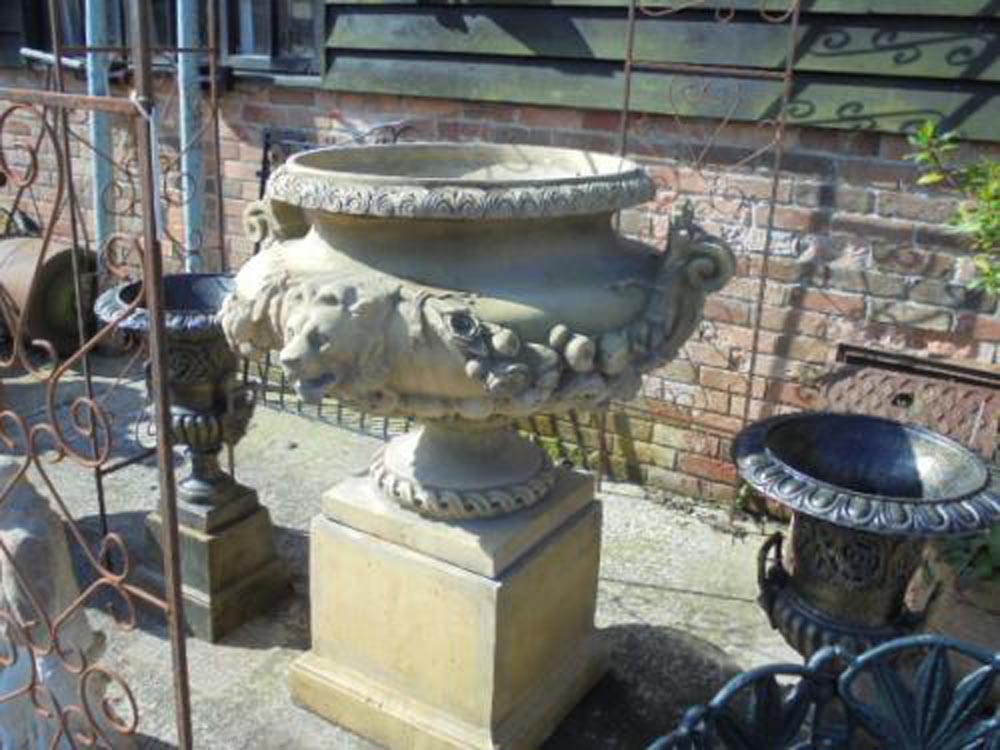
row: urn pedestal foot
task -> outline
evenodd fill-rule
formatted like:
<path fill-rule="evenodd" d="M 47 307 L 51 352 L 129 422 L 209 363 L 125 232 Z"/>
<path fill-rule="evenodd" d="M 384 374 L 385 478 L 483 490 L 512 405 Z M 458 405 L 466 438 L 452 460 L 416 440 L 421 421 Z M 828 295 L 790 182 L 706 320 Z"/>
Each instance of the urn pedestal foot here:
<path fill-rule="evenodd" d="M 600 548 L 601 513 L 589 477 L 561 471 L 549 498 L 533 508 L 496 519 L 443 522 L 425 519 L 382 497 L 365 478 L 352 478 L 334 487 L 325 497 L 323 514 L 313 520 L 311 543 L 312 650 L 293 664 L 290 677 L 293 697 L 302 705 L 356 733 L 396 750 L 532 750 L 543 741 L 606 670 L 606 651 L 594 623 Z"/>
<path fill-rule="evenodd" d="M 234 483 L 226 502 L 217 506 L 200 506 L 178 501 L 181 574 L 186 623 L 195 637 L 211 642 L 217 641 L 249 620 L 269 609 L 290 591 L 288 572 L 276 552 L 273 529 L 268 510 L 258 503 L 255 491 Z M 162 523 L 159 513 L 151 513 L 146 519 L 147 530 L 155 545 L 157 560 L 142 572 L 162 589 L 160 546 Z"/>

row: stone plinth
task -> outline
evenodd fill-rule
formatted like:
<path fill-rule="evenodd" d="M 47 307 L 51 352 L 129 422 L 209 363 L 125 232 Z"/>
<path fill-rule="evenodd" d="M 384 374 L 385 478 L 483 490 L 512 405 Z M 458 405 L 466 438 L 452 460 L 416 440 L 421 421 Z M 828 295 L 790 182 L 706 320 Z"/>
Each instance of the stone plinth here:
<path fill-rule="evenodd" d="M 251 618 L 266 611 L 290 591 L 288 574 L 276 551 L 269 511 L 259 504 L 254 490 L 235 483 L 224 504 L 217 506 L 201 506 L 178 500 L 180 554 L 185 616 L 189 629 L 197 637 L 214 643 Z M 162 559 L 159 553 L 163 523 L 158 513 L 151 513 L 147 519 L 147 529 L 155 544 L 155 561 L 142 573 L 162 587 Z"/>
<path fill-rule="evenodd" d="M 605 671 L 606 655 L 593 624 L 599 566 L 601 514 L 589 477 L 567 471 L 560 475 L 550 497 L 536 507 L 496 519 L 446 523 L 422 518 L 378 494 L 367 479 L 351 478 L 326 493 L 323 513 L 313 520 L 311 546 L 312 650 L 298 660 L 291 669 L 291 689 L 297 702 L 354 732 L 395 750 L 530 750 L 538 746 Z"/>

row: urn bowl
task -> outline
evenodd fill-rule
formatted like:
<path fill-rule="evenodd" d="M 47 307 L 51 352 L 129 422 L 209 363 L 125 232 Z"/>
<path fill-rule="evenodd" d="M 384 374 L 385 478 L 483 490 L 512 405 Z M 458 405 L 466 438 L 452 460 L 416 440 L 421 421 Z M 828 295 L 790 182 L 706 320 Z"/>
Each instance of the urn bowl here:
<path fill-rule="evenodd" d="M 918 619 L 904 607 L 904 593 L 919 563 L 924 537 L 969 534 L 1000 521 L 1000 484 L 976 455 L 954 441 L 922 427 L 865 415 L 809 412 L 768 418 L 747 427 L 735 440 L 733 451 L 741 477 L 765 496 L 792 509 L 793 515 L 787 544 L 780 534 L 769 539 L 761 550 L 759 576 L 762 604 L 773 624 L 794 648 L 807 657 L 824 646 L 835 645 L 857 652 L 911 631 Z M 773 548 L 777 559 L 768 567 L 768 556 Z"/>
<path fill-rule="evenodd" d="M 605 408 L 611 400 L 635 395 L 642 373 L 673 357 L 698 324 L 706 294 L 721 287 L 734 272 L 734 257 L 724 242 L 699 229 L 690 210 L 674 219 L 666 252 L 617 234 L 612 215 L 654 197 L 654 183 L 638 165 L 617 156 L 544 147 L 437 143 L 330 148 L 297 154 L 270 176 L 264 199 L 245 213 L 247 234 L 264 248 L 241 270 L 221 316 L 229 341 L 247 356 L 272 349 L 305 400 L 318 400 L 329 392 L 371 413 L 414 416 L 426 424 L 418 433 L 391 442 L 373 465 L 372 476 L 384 492 L 421 513 L 445 517 L 494 515 L 538 502 L 551 484 L 551 466 L 541 450 L 517 438 L 503 426 L 510 419 L 542 412 Z"/>

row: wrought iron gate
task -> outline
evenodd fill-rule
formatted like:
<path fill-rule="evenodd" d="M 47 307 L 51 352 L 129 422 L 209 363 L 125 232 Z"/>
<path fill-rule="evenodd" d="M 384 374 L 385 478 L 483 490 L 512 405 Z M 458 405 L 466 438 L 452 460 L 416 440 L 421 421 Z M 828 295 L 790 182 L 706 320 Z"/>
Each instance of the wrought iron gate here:
<path fill-rule="evenodd" d="M 130 95 L 97 97 L 67 92 L 59 0 L 49 0 L 53 61 L 49 90 L 0 87 L 0 194 L 4 207 L 0 238 L 31 232 L 18 219 L 31 204 L 39 220 L 38 251 L 25 299 L 0 298 L 0 307 L 9 337 L 9 349 L 0 360 L 5 387 L 17 385 L 35 393 L 39 407 L 19 410 L 0 403 L 0 450 L 6 463 L 0 481 L 0 713 L 0 744 L 20 711 L 31 715 L 50 748 L 120 748 L 139 733 L 140 707 L 126 677 L 101 658 L 99 638 L 91 642 L 87 611 L 99 605 L 109 605 L 121 630 L 136 628 L 140 612 L 166 618 L 172 652 L 174 710 L 178 747 L 193 747 L 179 561 L 173 457 L 168 422 L 162 289 L 163 260 L 157 222 L 157 155 L 153 132 L 156 108 L 148 4 L 142 0 L 128 1 Z M 157 437 L 159 511 L 163 519 L 163 592 L 138 584 L 133 576 L 134 562 L 121 534 L 107 526 L 102 503 L 99 530 L 75 517 L 80 507 L 53 479 L 53 465 L 68 463 L 93 472 L 98 488 L 113 459 L 113 418 L 107 402 L 139 354 L 129 360 L 100 394 L 93 382 L 91 354 L 114 339 L 118 322 L 141 305 L 148 310 L 151 322 L 148 356 L 149 389 Z M 134 145 L 129 166 L 116 162 L 117 172 L 133 175 L 128 231 L 113 235 L 101 252 L 103 274 L 111 281 L 135 274 L 142 278 L 142 292 L 119 319 L 96 331 L 88 330 L 91 274 L 87 273 L 82 234 L 87 208 L 74 181 L 75 155 L 94 148 L 78 130 L 92 112 L 113 116 Z M 32 315 L 48 292 L 40 283 L 42 267 L 64 241 L 70 241 L 78 347 L 62 361 L 52 343 L 32 335 Z M 71 573 L 60 578 L 59 564 Z"/>

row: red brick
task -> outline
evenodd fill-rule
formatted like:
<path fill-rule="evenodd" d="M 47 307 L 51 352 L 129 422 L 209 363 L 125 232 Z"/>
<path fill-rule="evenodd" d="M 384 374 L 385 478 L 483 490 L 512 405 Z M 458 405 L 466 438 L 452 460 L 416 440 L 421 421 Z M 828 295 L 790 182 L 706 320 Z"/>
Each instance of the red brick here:
<path fill-rule="evenodd" d="M 735 467 L 731 462 L 706 457 L 690 453 L 683 453 L 678 456 L 678 468 L 688 474 L 715 481 L 726 483 L 735 483 L 738 477 Z"/>
<path fill-rule="evenodd" d="M 867 159 L 845 159 L 838 161 L 837 168 L 838 177 L 847 183 L 867 187 L 880 187 L 894 189 L 900 189 L 904 186 L 914 184 L 919 177 L 919 172 L 914 165 L 901 162 L 869 158 Z"/>
<path fill-rule="evenodd" d="M 816 364 L 763 353 L 758 353 L 754 365 L 754 375 L 763 376 L 774 379 L 797 381 L 809 379 L 822 373 L 824 368 Z"/>
<path fill-rule="evenodd" d="M 397 95 L 364 93 L 366 94 L 341 93 L 338 98 L 341 107 L 345 110 L 349 110 L 369 112 L 375 112 L 383 114 L 400 114 L 403 110 L 404 97 Z"/>
<path fill-rule="evenodd" d="M 863 130 L 844 130 L 813 128 L 803 128 L 798 130 L 799 146 L 804 149 L 829 152 L 839 156 L 873 156 L 879 153 L 879 133 Z"/>
<path fill-rule="evenodd" d="M 958 231 L 950 227 L 942 225 L 943 226 L 918 226 L 916 233 L 916 242 L 919 247 L 965 252 L 969 252 L 971 245 L 969 235 Z"/>
<path fill-rule="evenodd" d="M 867 189 L 850 187 L 834 182 L 800 182 L 795 185 L 794 194 L 795 200 L 799 205 L 827 208 L 833 208 L 853 213 L 864 214 L 870 212 L 875 204 L 875 198 L 873 193 Z"/>
<path fill-rule="evenodd" d="M 756 302 L 760 291 L 760 280 L 755 278 L 734 278 L 724 288 L 724 292 L 727 296 Z M 796 287 L 779 283 L 772 280 L 766 284 L 764 291 L 764 302 L 771 305 L 780 306 L 789 304 Z"/>
<path fill-rule="evenodd" d="M 259 181 L 259 175 L 258 177 L 259 164 L 255 163 L 240 161 L 227 161 L 222 166 L 222 173 L 224 178 L 251 181 Z"/>
<path fill-rule="evenodd" d="M 488 131 L 487 126 L 479 122 L 447 121 L 442 121 L 437 124 L 437 129 L 438 137 L 443 140 L 452 141 L 464 141 L 483 140 Z"/>
<path fill-rule="evenodd" d="M 583 128 L 583 116 L 579 110 L 566 108 L 534 107 L 524 106 L 519 109 L 517 120 L 527 126 L 532 127 L 553 128 L 575 130 Z"/>
<path fill-rule="evenodd" d="M 809 362 L 822 363 L 827 361 L 835 348 L 826 341 L 805 336 L 780 336 L 771 344 L 767 346 L 761 346 L 760 351 L 771 353 L 790 358 Z"/>
<path fill-rule="evenodd" d="M 228 140 L 221 140 L 219 144 L 220 156 L 222 160 L 239 158 L 240 150 L 240 143 Z"/>
<path fill-rule="evenodd" d="M 872 260 L 877 267 L 883 270 L 892 271 L 909 275 L 916 275 L 927 278 L 945 278 L 950 276 L 956 264 L 955 258 L 946 255 L 929 252 L 908 247 L 904 248 L 896 248 L 884 246 L 872 248 Z"/>
<path fill-rule="evenodd" d="M 549 145 L 551 141 L 551 130 L 529 128 L 504 124 L 499 124 L 493 127 L 491 140 L 498 143 Z"/>
<path fill-rule="evenodd" d="M 817 289 L 795 289 L 792 294 L 792 305 L 808 310 L 847 317 L 859 318 L 864 316 L 865 310 L 865 295 L 844 293 Z"/>
<path fill-rule="evenodd" d="M 461 102 L 449 100 L 418 97 L 403 98 L 401 103 L 403 111 L 409 114 L 427 118 L 461 116 L 465 110 Z"/>
<path fill-rule="evenodd" d="M 698 407 L 717 413 L 724 414 L 729 413 L 729 394 L 723 391 L 702 387 L 697 393 L 696 401 Z"/>
<path fill-rule="evenodd" d="M 700 497 L 700 483 L 698 479 L 681 472 L 667 470 L 656 467 L 643 467 L 643 474 L 645 483 L 652 487 L 658 488 L 690 498 Z"/>
<path fill-rule="evenodd" d="M 889 301 L 877 300 L 872 303 L 870 318 L 874 322 L 904 326 L 908 326 L 938 331 L 947 331 L 951 329 L 953 322 L 953 313 L 939 307 L 908 301 Z"/>
<path fill-rule="evenodd" d="M 958 201 L 954 198 L 937 195 L 928 195 L 909 192 L 881 191 L 877 197 L 877 213 L 886 216 L 932 223 L 938 222 L 945 223 L 956 213 L 958 206 Z"/>
<path fill-rule="evenodd" d="M 821 275 L 818 266 L 812 262 L 804 262 L 782 257 L 769 257 L 767 265 L 767 278 L 786 283 L 793 283 L 805 280 L 818 279 Z"/>
<path fill-rule="evenodd" d="M 865 240 L 877 240 L 893 243 L 902 246 L 908 246 L 912 244 L 914 239 L 914 225 L 910 222 L 906 222 L 881 218 L 847 214 L 838 214 L 833 217 L 831 228 L 833 232 L 854 235 Z"/>
<path fill-rule="evenodd" d="M 747 375 L 728 370 L 708 367 L 702 367 L 700 373 L 700 382 L 707 387 L 728 391 L 732 393 L 745 393 L 749 386 L 749 379 Z"/>
<path fill-rule="evenodd" d="M 996 342 L 1000 341 L 1000 319 L 995 315 L 991 316 L 987 315 L 966 314 L 961 316 L 958 322 L 956 333 L 980 341 Z"/>
<path fill-rule="evenodd" d="M 804 410 L 813 410 L 823 408 L 824 404 L 822 393 L 818 387 L 812 385 L 775 380 L 769 383 L 766 392 L 766 400 L 791 405 Z"/>
<path fill-rule="evenodd" d="M 704 313 L 705 318 L 712 321 L 737 324 L 748 324 L 750 320 L 751 308 L 748 302 L 721 297 L 717 295 L 711 295 L 705 300 Z"/>
<path fill-rule="evenodd" d="M 723 368 L 727 368 L 731 366 L 730 352 L 728 347 L 720 347 L 709 344 L 696 341 L 690 341 L 685 344 L 684 349 L 693 363 Z"/>
<path fill-rule="evenodd" d="M 582 149 L 608 153 L 614 153 L 617 149 L 617 138 L 609 134 L 594 132 L 553 131 L 552 136 L 552 145 L 561 147 Z"/>
<path fill-rule="evenodd" d="M 772 188 L 772 179 L 768 177 L 750 175 L 730 174 L 724 176 L 721 186 L 722 193 L 727 195 L 732 194 L 744 199 L 763 200 L 770 200 Z M 791 201 L 792 187 L 792 180 L 785 178 L 779 179 L 775 197 L 777 203 L 787 203 Z"/>
<path fill-rule="evenodd" d="M 649 169 L 659 186 L 685 193 L 702 194 L 709 192 L 710 183 L 705 173 L 683 165 L 674 164 L 670 165 L 654 166 Z"/>
<path fill-rule="evenodd" d="M 704 455 L 717 455 L 719 443 L 718 438 L 687 426 L 679 426 L 671 424 L 653 423 L 651 442 L 660 445 L 682 450 L 689 451 Z"/>
<path fill-rule="evenodd" d="M 706 480 L 702 480 L 698 497 L 703 500 L 709 501 L 714 503 L 725 504 L 731 503 L 735 497 L 738 481 L 726 483 L 719 483 Z"/>
<path fill-rule="evenodd" d="M 723 415 L 699 410 L 695 410 L 692 414 L 690 418 L 693 423 L 712 431 L 726 435 L 734 435 L 743 427 L 743 423 L 740 418 L 727 415 Z"/>
<path fill-rule="evenodd" d="M 664 378 L 674 382 L 690 384 L 697 382 L 697 369 L 691 362 L 681 359 L 677 359 L 662 366 L 656 371 Z"/>
<path fill-rule="evenodd" d="M 268 97 L 271 102 L 276 104 L 313 107 L 315 103 L 315 92 L 307 88 L 290 88 L 278 86 L 270 86 L 268 93 Z"/>
<path fill-rule="evenodd" d="M 828 211 L 788 206 L 774 206 L 773 226 L 780 229 L 803 233 L 819 233 L 827 231 L 830 225 L 830 215 Z M 765 205 L 760 205 L 755 208 L 754 215 L 755 226 L 761 227 L 766 226 L 770 215 L 770 208 Z"/>
<path fill-rule="evenodd" d="M 249 123 L 262 125 L 271 124 L 283 124 L 282 110 L 270 106 L 253 103 L 247 103 L 242 107 L 241 114 L 241 118 L 245 123 Z"/>
<path fill-rule="evenodd" d="M 496 122 L 512 122 L 516 119 L 517 113 L 517 108 L 507 105 L 484 103 L 463 103 L 462 115 L 465 119 L 474 120 L 486 120 Z"/>
<path fill-rule="evenodd" d="M 582 127 L 587 130 L 597 130 L 618 132 L 620 127 L 621 119 L 620 113 L 616 111 L 588 110 L 582 111 Z"/>
<path fill-rule="evenodd" d="M 902 161 L 908 155 L 914 152 L 914 148 L 909 142 L 907 137 L 902 135 L 883 133 L 880 140 L 879 156 L 884 159 Z"/>
<path fill-rule="evenodd" d="M 823 275 L 825 286 L 840 290 L 861 292 L 880 297 L 900 297 L 905 296 L 907 289 L 907 280 L 901 276 L 891 275 L 849 267 L 834 266 L 825 266 Z"/>

